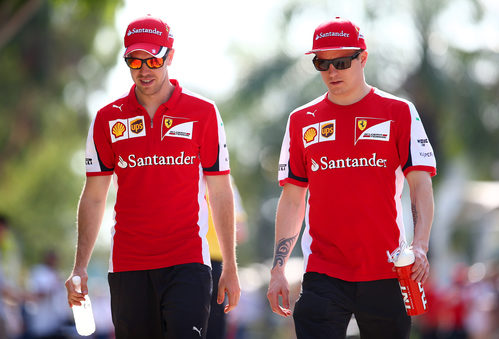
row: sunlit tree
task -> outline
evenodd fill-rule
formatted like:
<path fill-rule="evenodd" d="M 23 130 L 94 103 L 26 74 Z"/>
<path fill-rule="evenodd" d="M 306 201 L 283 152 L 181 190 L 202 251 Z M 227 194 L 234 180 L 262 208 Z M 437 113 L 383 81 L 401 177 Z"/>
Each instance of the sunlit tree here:
<path fill-rule="evenodd" d="M 119 45 L 119 38 L 113 28 L 115 11 L 121 4 L 121 0 L 105 1 L 68 1 L 15 0 L 2 2 L 0 8 L 0 87 L 2 95 L 0 109 L 0 211 L 8 215 L 13 229 L 22 245 L 24 256 L 28 264 L 37 261 L 43 251 L 50 247 L 56 247 L 67 261 L 72 261 L 75 230 L 75 208 L 84 177 L 81 173 L 80 156 L 75 155 L 76 151 L 84 148 L 85 138 L 89 123 L 86 105 L 88 95 L 100 87 L 108 69 L 114 61 Z"/>

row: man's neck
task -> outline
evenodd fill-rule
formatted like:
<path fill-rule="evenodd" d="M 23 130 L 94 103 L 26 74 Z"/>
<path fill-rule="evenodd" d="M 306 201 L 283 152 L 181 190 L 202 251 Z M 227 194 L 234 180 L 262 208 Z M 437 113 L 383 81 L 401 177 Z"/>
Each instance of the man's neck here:
<path fill-rule="evenodd" d="M 135 93 L 139 104 L 143 106 L 146 110 L 151 118 L 152 119 L 154 115 L 157 110 L 161 105 L 169 100 L 175 88 L 175 86 L 171 84 L 169 80 L 168 80 L 160 91 L 151 95 L 143 94 L 136 90 Z"/>

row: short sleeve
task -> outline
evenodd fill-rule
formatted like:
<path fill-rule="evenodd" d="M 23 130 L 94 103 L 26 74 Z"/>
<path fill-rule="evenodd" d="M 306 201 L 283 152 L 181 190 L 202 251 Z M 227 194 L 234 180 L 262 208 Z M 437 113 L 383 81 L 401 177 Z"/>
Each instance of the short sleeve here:
<path fill-rule="evenodd" d="M 281 148 L 280 156 L 279 160 L 278 177 L 279 184 L 282 186 L 287 183 L 291 183 L 298 186 L 307 187 L 308 185 L 308 180 L 305 169 L 303 149 L 302 143 L 297 140 L 295 134 L 292 130 L 291 114 L 287 121 L 286 129 Z"/>
<path fill-rule="evenodd" d="M 114 154 L 111 145 L 111 143 L 106 133 L 106 129 L 103 125 L 98 113 L 90 125 L 86 145 L 86 153 L 85 158 L 86 172 L 87 176 L 105 175 L 109 175 L 113 174 L 114 168 Z"/>
<path fill-rule="evenodd" d="M 217 107 L 213 104 L 213 109 L 207 120 L 200 146 L 200 156 L 204 174 L 209 175 L 222 175 L 230 173 L 229 159 L 229 155 L 226 141 L 226 137 L 223 123 Z"/>
<path fill-rule="evenodd" d="M 426 133 L 420 117 L 415 107 L 412 103 L 409 103 L 410 120 L 406 124 L 403 129 L 403 133 L 399 147 L 399 154 L 401 154 L 401 163 L 402 169 L 405 175 L 409 172 L 414 170 L 427 171 L 432 176 L 436 175 L 436 161 L 433 149 Z"/>

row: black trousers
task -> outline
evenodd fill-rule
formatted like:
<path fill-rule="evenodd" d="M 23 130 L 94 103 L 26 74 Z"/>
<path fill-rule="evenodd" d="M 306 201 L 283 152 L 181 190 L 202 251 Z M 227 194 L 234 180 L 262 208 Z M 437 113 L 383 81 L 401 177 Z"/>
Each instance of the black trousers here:
<path fill-rule="evenodd" d="M 354 314 L 360 330 L 361 339 L 400 339 L 409 338 L 411 323 L 411 319 L 406 313 L 397 279 L 390 279 L 362 282 L 349 282 L 330 277 L 326 275 L 312 272 L 306 272 L 303 278 L 302 291 L 295 307 L 293 315 L 295 323 L 295 328 L 298 339 L 312 338 L 317 339 L 344 339 L 349 321 Z"/>
<path fill-rule="evenodd" d="M 222 261 L 211 260 L 212 269 L 213 289 L 211 300 L 211 307 L 209 319 L 208 324 L 208 328 L 207 339 L 224 339 L 226 336 L 226 315 L 224 312 L 224 308 L 226 304 L 226 300 L 222 304 L 218 304 L 217 301 L 218 285 L 221 274 L 222 268 Z"/>
<path fill-rule="evenodd" d="M 211 269 L 204 264 L 192 263 L 151 270 L 109 273 L 108 278 L 111 295 L 111 305 L 112 317 L 115 328 L 116 339 L 136 339 L 140 338 L 163 339 L 206 338 L 206 332 L 210 308 L 210 302 L 212 287 Z"/>

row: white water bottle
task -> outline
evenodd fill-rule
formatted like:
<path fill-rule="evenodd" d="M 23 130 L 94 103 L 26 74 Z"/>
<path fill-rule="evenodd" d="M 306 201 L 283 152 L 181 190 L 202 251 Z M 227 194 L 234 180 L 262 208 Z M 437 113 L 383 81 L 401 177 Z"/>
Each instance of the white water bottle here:
<path fill-rule="evenodd" d="M 95 323 L 92 310 L 90 298 L 87 294 L 84 299 L 80 306 L 74 305 L 72 307 L 76 329 L 79 335 L 84 336 L 88 336 L 95 332 Z M 73 276 L 72 281 L 74 287 L 77 292 L 81 293 L 81 278 L 78 276 Z"/>

